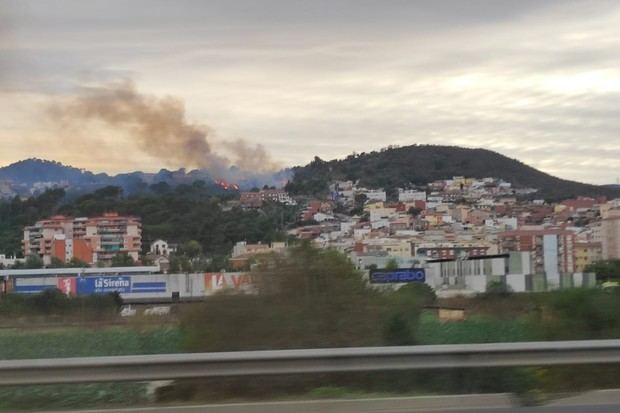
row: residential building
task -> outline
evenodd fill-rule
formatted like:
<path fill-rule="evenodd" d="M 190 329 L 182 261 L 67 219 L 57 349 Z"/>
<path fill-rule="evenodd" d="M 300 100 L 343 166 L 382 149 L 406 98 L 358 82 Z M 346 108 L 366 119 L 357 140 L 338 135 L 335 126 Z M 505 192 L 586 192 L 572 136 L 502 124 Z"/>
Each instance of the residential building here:
<path fill-rule="evenodd" d="M 262 204 L 262 197 L 260 192 L 241 192 L 240 197 L 240 202 L 242 206 L 253 208 L 259 208 Z"/>
<path fill-rule="evenodd" d="M 585 272 L 589 265 L 601 260 L 603 256 L 602 251 L 602 245 L 598 243 L 577 242 L 575 245 L 575 272 Z"/>
<path fill-rule="evenodd" d="M 479 243 L 465 243 L 435 242 L 424 242 L 415 245 L 415 254 L 419 256 L 424 256 L 430 259 L 454 259 L 466 257 L 486 256 L 490 248 L 489 244 Z"/>
<path fill-rule="evenodd" d="M 263 202 L 275 202 L 287 205 L 295 205 L 297 204 L 295 200 L 289 196 L 287 192 L 281 189 L 264 189 L 257 192 L 241 192 L 240 197 L 240 202 L 242 206 L 257 208 L 261 206 Z"/>
<path fill-rule="evenodd" d="M 286 249 L 286 242 L 274 242 L 270 244 L 264 244 L 260 243 L 256 244 L 249 244 L 245 241 L 240 241 L 235 244 L 232 252 L 230 262 L 233 269 L 242 269 L 247 267 L 251 258 L 257 255 L 273 252 L 279 253 Z"/>
<path fill-rule="evenodd" d="M 530 251 L 532 259 L 532 270 L 534 274 L 544 274 L 549 288 L 560 288 L 562 275 L 575 273 L 575 232 L 560 229 L 520 229 L 512 231 L 507 231 L 499 234 L 500 252 L 521 251 Z"/>
<path fill-rule="evenodd" d="M 563 200 L 557 207 L 556 205 L 556 210 L 563 208 L 565 208 L 573 212 L 581 209 L 585 210 L 589 209 L 593 209 L 596 204 L 603 203 L 607 200 L 603 199 L 595 199 L 587 197 L 579 197 L 575 199 Z"/>
<path fill-rule="evenodd" d="M 77 218 L 61 216 L 54 216 L 48 219 L 39 221 L 34 225 L 24 228 L 23 248 L 25 255 L 36 255 L 42 258 L 45 264 L 49 265 L 53 257 L 65 262 L 75 258 L 90 264 L 100 263 L 104 265 L 109 264 L 114 256 L 121 253 L 129 255 L 134 261 L 138 261 L 141 248 L 141 224 L 139 218 L 126 216 L 120 216 L 116 213 L 107 213 L 102 216 L 90 218 L 81 217 Z"/>
<path fill-rule="evenodd" d="M 607 217 L 602 220 L 601 228 L 602 250 L 603 259 L 607 260 L 612 259 L 620 259 L 620 209 L 612 209 L 607 212 Z"/>
<path fill-rule="evenodd" d="M 359 192 L 365 194 L 368 200 L 371 201 L 380 201 L 385 202 L 387 198 L 386 193 L 384 190 L 364 190 L 366 191 L 361 191 Z"/>
<path fill-rule="evenodd" d="M 295 200 L 291 198 L 287 192 L 283 190 L 279 189 L 271 189 L 267 190 L 260 190 L 261 197 L 263 202 L 268 201 L 275 202 L 287 205 L 295 205 L 297 204 Z"/>
<path fill-rule="evenodd" d="M 467 217 L 467 221 L 473 225 L 479 226 L 484 225 L 485 221 L 490 218 L 491 214 L 485 211 L 479 210 L 480 209 L 475 209 L 468 212 Z"/>
<path fill-rule="evenodd" d="M 396 208 L 388 207 L 383 206 L 383 204 L 379 202 L 380 203 L 370 204 L 365 207 L 365 211 L 369 213 L 369 219 L 371 223 L 376 221 L 383 220 L 388 220 L 397 217 L 398 213 Z"/>
<path fill-rule="evenodd" d="M 398 193 L 398 198 L 399 202 L 426 201 L 426 191 L 408 190 L 404 190 L 399 188 Z"/>

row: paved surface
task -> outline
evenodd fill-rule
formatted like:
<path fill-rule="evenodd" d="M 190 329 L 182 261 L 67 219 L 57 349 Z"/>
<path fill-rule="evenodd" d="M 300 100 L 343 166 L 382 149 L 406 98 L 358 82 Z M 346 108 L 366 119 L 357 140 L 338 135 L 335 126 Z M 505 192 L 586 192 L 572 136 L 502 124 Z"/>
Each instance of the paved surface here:
<path fill-rule="evenodd" d="M 485 413 L 616 413 L 620 412 L 620 405 L 607 405 L 603 406 L 550 406 L 530 408 L 517 408 L 495 409 L 486 409 L 482 410 L 478 409 L 474 410 L 444 410 L 444 412 L 455 413 L 472 413 L 482 411 Z M 438 411 L 430 411 L 427 413 L 438 413 Z M 421 411 L 415 412 L 418 413 Z"/>
<path fill-rule="evenodd" d="M 620 404 L 615 405 L 597 406 L 556 406 L 529 408 L 501 408 L 497 409 L 493 408 L 460 409 L 406 410 L 358 410 L 361 412 L 386 413 L 472 413 L 480 412 L 487 413 L 616 413 L 620 412 Z M 206 413 L 233 412 L 238 413 L 245 412 L 252 413 L 261 412 L 266 412 L 271 410 L 257 410 L 249 405 L 244 407 L 239 406 L 234 410 L 221 410 L 212 406 L 173 407 L 163 408 L 156 407 L 152 408 L 112 410 L 95 410 L 73 411 L 70 413 L 110 413 L 114 412 L 123 413 L 170 413 L 174 412 L 185 413 Z M 302 410 L 305 412 L 314 412 L 339 413 L 344 411 L 320 408 L 316 410 Z M 298 413 L 297 409 L 291 412 Z"/>
<path fill-rule="evenodd" d="M 620 413 L 620 390 L 603 390 L 584 393 L 558 399 L 543 407 L 513 407 L 514 399 L 507 394 L 461 395 L 388 398 L 349 400 L 327 400 L 224 404 L 216 404 L 197 406 L 178 406 L 99 410 L 88 410 L 72 411 L 72 413 L 194 413 L 347 413 L 472 413 L 480 412 L 487 413 Z"/>

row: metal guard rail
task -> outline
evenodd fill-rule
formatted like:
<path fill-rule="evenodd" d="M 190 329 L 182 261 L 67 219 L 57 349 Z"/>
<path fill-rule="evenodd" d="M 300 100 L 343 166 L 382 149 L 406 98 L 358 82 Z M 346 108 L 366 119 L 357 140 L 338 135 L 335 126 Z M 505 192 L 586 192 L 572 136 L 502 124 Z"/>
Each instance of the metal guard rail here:
<path fill-rule="evenodd" d="M 70 383 L 104 382 L 111 381 L 141 381 L 226 376 L 339 372 L 414 369 L 434 369 L 533 366 L 609 363 L 620 362 L 620 340 L 595 340 L 590 341 L 532 342 L 453 345 L 313 349 L 147 355 L 48 359 L 14 360 L 0 361 L 0 385 Z"/>

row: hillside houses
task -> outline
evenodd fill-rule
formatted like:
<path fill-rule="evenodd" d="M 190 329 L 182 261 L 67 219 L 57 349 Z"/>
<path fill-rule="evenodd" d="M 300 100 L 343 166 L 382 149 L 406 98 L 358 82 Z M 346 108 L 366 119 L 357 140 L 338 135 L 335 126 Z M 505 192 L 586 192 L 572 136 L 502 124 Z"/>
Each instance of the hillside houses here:
<path fill-rule="evenodd" d="M 482 265 L 496 266 L 499 261 L 505 260 L 506 278 L 509 270 L 514 287 L 520 290 L 536 290 L 572 286 L 591 281 L 584 273 L 591 263 L 620 255 L 620 201 L 580 197 L 553 204 L 526 199 L 522 195 L 535 193 L 531 188 L 515 188 L 509 183 L 493 178 L 478 179 L 459 177 L 447 180 L 433 182 L 424 188 L 402 188 L 390 193 L 381 189 L 369 190 L 349 181 L 332 183 L 328 199 L 309 202 L 303 216 L 314 220 L 316 224 L 291 230 L 290 234 L 303 239 L 310 239 L 321 248 L 335 248 L 349 255 L 352 262 L 360 269 L 381 268 L 394 260 L 401 267 L 467 260 L 475 260 Z M 357 214 L 334 214 L 333 211 L 349 208 Z M 467 284 L 455 281 L 454 287 Z M 478 280 L 477 289 L 484 290 Z"/>

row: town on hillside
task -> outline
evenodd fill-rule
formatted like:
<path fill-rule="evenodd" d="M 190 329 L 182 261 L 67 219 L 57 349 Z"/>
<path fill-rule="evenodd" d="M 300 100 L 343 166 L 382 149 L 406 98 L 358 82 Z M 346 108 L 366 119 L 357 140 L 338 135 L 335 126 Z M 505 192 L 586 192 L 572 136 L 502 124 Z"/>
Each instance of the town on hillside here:
<path fill-rule="evenodd" d="M 364 272 L 371 283 L 401 286 L 411 282 L 424 282 L 440 296 L 446 297 L 484 293 L 492 288 L 515 292 L 531 292 L 596 285 L 595 263 L 605 260 L 620 259 L 620 199 L 580 197 L 551 204 L 536 198 L 536 188 L 515 188 L 511 183 L 492 177 L 481 179 L 454 177 L 450 179 L 431 182 L 422 187 L 402 188 L 389 192 L 381 188 L 365 188 L 352 181 L 332 181 L 326 196 L 321 199 L 305 196 L 291 196 L 285 190 L 267 187 L 241 193 L 223 204 L 222 209 L 240 208 L 249 211 L 259 211 L 267 205 L 278 205 L 296 210 L 296 220 L 288 225 L 286 240 L 258 243 L 245 240 L 237 241 L 225 260 L 219 264 L 211 262 L 211 271 L 233 274 L 250 273 L 259 255 L 267 253 L 285 253 L 290 245 L 306 241 L 318 248 L 336 250 L 347 256 L 356 268 Z M 100 216 L 74 217 L 60 215 L 37 221 L 23 230 L 23 259 L 0 255 L 0 267 L 20 269 L 30 257 L 40 259 L 40 266 L 52 269 L 65 266 L 105 268 L 143 264 L 150 272 L 176 273 L 201 271 L 194 253 L 186 266 L 179 264 L 178 255 L 189 253 L 178 245 L 191 240 L 148 239 L 145 246 L 140 217 L 106 213 Z M 421 271 L 422 276 L 411 276 L 413 270 Z"/>

